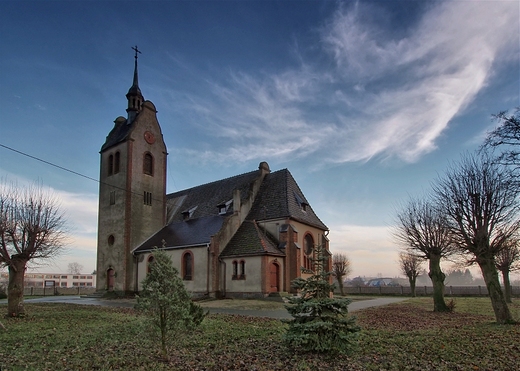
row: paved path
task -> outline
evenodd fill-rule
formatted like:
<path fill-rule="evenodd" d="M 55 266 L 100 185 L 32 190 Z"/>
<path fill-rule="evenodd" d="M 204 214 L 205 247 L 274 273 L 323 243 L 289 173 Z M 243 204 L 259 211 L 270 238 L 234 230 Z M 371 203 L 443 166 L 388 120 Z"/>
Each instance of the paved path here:
<path fill-rule="evenodd" d="M 43 302 L 75 304 L 86 305 L 94 305 L 112 307 L 123 307 L 132 308 L 135 304 L 135 300 L 130 299 L 114 300 L 91 298 L 83 298 L 79 296 L 48 296 L 33 299 L 29 298 L 23 301 L 27 303 L 34 303 Z M 210 313 L 230 314 L 283 319 L 288 319 L 292 318 L 285 309 L 267 310 L 245 310 L 233 308 L 207 308 Z M 379 297 L 373 299 L 354 301 L 349 305 L 349 312 L 353 312 L 357 310 L 373 307 L 386 305 L 406 300 L 408 298 L 394 297 Z M 0 304 L 6 304 L 8 300 L 2 299 Z"/>

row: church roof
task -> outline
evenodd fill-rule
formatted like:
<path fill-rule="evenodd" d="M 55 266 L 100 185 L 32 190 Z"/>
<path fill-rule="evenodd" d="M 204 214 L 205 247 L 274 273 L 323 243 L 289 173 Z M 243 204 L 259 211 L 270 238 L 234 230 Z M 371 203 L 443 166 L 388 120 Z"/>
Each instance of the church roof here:
<path fill-rule="evenodd" d="M 277 248 L 277 244 L 276 239 L 263 229 L 261 229 L 256 221 L 245 220 L 220 255 L 222 257 L 244 256 L 261 255 L 276 255 L 283 256 L 286 254 Z"/>
<path fill-rule="evenodd" d="M 167 195 L 167 200 L 169 209 L 169 221 L 181 221 L 185 219 L 184 213 L 189 212 L 189 218 L 196 218 L 209 215 L 219 215 L 219 206 L 224 205 L 233 199 L 233 194 L 234 190 L 240 190 L 241 198 L 246 200 L 249 196 L 249 191 L 252 184 L 260 175 L 258 170 L 190 188 Z M 233 211 L 231 207 L 229 211 Z"/>
<path fill-rule="evenodd" d="M 150 251 L 155 247 L 160 248 L 175 248 L 201 246 L 209 243 L 212 236 L 218 232 L 222 226 L 224 218 L 219 216 L 211 216 L 188 220 L 181 222 L 173 222 L 163 228 L 134 250 L 134 253 L 140 253 Z"/>
<path fill-rule="evenodd" d="M 110 132 L 106 138 L 105 142 L 101 148 L 101 152 L 117 144 L 126 140 L 131 130 L 132 126 L 131 124 L 127 124 L 127 119 L 121 116 L 120 116 L 114 121 L 115 123 L 114 128 Z"/>
<path fill-rule="evenodd" d="M 250 212 L 247 218 L 256 221 L 275 219 L 283 217 L 293 219 L 319 228 L 325 230 L 329 229 L 315 214 L 289 170 L 284 169 L 266 175 Z"/>
<path fill-rule="evenodd" d="M 212 236 L 218 232 L 223 224 L 225 219 L 233 213 L 233 194 L 235 190 L 240 190 L 240 196 L 243 201 L 249 198 L 253 184 L 260 175 L 260 170 L 250 172 L 183 190 L 167 195 L 167 207 L 168 211 L 167 220 L 168 225 L 138 247 L 134 252 L 138 253 L 151 250 L 154 246 L 170 248 L 198 245 L 209 243 Z M 291 174 L 286 168 L 278 171 L 266 174 L 259 189 L 250 211 L 245 220 L 222 252 L 223 256 L 271 254 L 284 256 L 284 252 L 278 249 L 276 239 L 260 229 L 261 222 L 276 219 L 284 219 L 289 218 L 325 230 L 329 230 L 313 211 Z"/>

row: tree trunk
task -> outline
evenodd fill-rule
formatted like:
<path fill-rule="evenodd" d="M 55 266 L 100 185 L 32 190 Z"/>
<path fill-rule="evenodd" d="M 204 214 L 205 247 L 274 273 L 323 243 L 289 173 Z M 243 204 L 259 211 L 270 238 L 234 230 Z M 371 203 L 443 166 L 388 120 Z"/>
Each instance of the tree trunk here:
<path fill-rule="evenodd" d="M 442 271 L 440 265 L 441 256 L 434 254 L 430 254 L 429 261 L 429 276 L 432 282 L 433 292 L 434 312 L 449 312 L 450 310 L 446 304 L 444 298 L 444 294 L 445 284 L 444 286 L 445 275 Z"/>
<path fill-rule="evenodd" d="M 482 274 L 486 284 L 496 319 L 497 323 L 501 324 L 514 323 L 514 321 L 506 301 L 498 279 L 498 272 L 495 266 L 493 257 L 489 258 L 478 258 L 478 263 L 481 269 Z"/>
<path fill-rule="evenodd" d="M 338 283 L 340 290 L 342 296 L 344 296 L 343 278 L 342 277 L 338 279 Z"/>
<path fill-rule="evenodd" d="M 416 297 L 416 278 L 412 276 L 408 276 L 410 285 L 411 293 L 411 297 Z"/>
<path fill-rule="evenodd" d="M 510 281 L 509 276 L 509 269 L 505 269 L 501 271 L 502 273 L 504 288 L 505 299 L 507 303 L 512 303 L 512 293 Z"/>
<path fill-rule="evenodd" d="M 25 314 L 23 298 L 24 292 L 24 276 L 26 268 L 27 260 L 14 257 L 10 260 L 9 269 L 8 296 L 7 317 L 15 317 L 22 316 Z"/>

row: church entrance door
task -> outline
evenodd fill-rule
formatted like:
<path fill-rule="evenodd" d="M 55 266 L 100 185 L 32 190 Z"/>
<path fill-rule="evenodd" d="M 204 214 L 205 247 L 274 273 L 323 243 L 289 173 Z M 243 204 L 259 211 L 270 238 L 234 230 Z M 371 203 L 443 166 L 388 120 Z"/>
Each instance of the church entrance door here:
<path fill-rule="evenodd" d="M 270 266 L 270 292 L 279 292 L 279 265 L 273 262 Z"/>
<path fill-rule="evenodd" d="M 115 273 L 114 269 L 110 268 L 107 271 L 107 287 L 108 291 L 112 291 L 114 290 L 115 280 Z"/>

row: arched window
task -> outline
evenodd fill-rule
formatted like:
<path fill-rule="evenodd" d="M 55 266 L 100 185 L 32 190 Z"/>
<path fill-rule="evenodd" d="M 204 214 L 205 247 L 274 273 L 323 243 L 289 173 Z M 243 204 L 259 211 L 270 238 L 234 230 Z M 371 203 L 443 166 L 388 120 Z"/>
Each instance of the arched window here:
<path fill-rule="evenodd" d="M 237 261 L 233 261 L 232 266 L 233 266 L 232 279 L 237 279 L 238 275 L 238 265 Z"/>
<path fill-rule="evenodd" d="M 147 264 L 147 273 L 149 274 L 151 271 L 151 265 L 154 261 L 155 259 L 153 255 L 151 255 L 148 257 Z"/>
<path fill-rule="evenodd" d="M 120 169 L 120 153 L 119 151 L 115 153 L 114 163 L 113 172 L 115 174 L 119 173 Z"/>
<path fill-rule="evenodd" d="M 312 235 L 308 234 L 306 234 L 304 240 L 304 250 L 306 255 L 311 255 L 313 250 L 314 244 L 313 238 Z"/>
<path fill-rule="evenodd" d="M 241 279 L 245 279 L 245 261 L 243 260 L 241 261 L 240 262 L 240 277 Z"/>
<path fill-rule="evenodd" d="M 108 176 L 112 175 L 113 173 L 114 160 L 114 156 L 112 155 L 110 155 L 108 159 L 108 173 L 107 171 Z"/>
<path fill-rule="evenodd" d="M 153 171 L 154 163 L 153 165 L 154 160 L 152 155 L 148 152 L 144 154 L 143 163 L 143 173 L 148 175 L 153 176 Z"/>
<path fill-rule="evenodd" d="M 191 252 L 188 251 L 183 254 L 182 259 L 182 276 L 184 280 L 192 280 L 193 278 L 193 256 Z"/>

